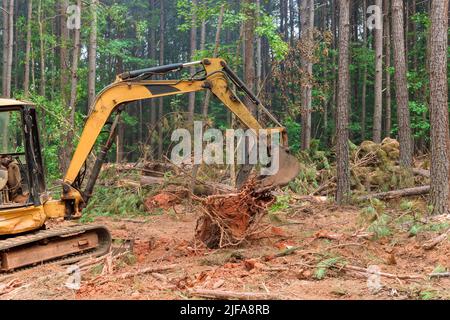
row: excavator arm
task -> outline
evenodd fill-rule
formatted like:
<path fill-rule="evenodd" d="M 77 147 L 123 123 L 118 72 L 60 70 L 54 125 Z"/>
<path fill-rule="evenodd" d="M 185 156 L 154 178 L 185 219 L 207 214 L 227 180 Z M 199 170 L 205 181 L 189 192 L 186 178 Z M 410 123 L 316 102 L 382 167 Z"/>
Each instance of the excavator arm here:
<path fill-rule="evenodd" d="M 245 105 L 231 88 L 231 84 L 235 85 L 237 89 L 245 93 L 255 105 L 264 111 L 279 127 L 268 129 L 274 131 L 281 132 L 282 144 L 287 146 L 287 136 L 285 131 L 274 117 L 264 107 L 258 99 L 226 64 L 223 59 L 203 59 L 202 61 L 180 64 L 174 64 L 127 72 L 119 75 L 114 83 L 102 90 L 97 97 L 85 125 L 73 157 L 63 181 L 63 193 L 61 199 L 66 202 L 66 216 L 80 216 L 81 211 L 90 196 L 90 191 L 87 195 L 80 192 L 80 186 L 75 183 L 102 129 L 114 111 L 124 104 L 135 101 L 189 93 L 204 90 L 209 90 L 232 112 L 237 116 L 244 125 L 256 131 L 263 128 Z M 200 64 L 204 70 L 202 75 L 184 80 L 150 80 L 152 76 L 159 75 L 189 67 Z M 97 177 L 93 177 L 94 182 L 90 183 L 92 188 Z"/>

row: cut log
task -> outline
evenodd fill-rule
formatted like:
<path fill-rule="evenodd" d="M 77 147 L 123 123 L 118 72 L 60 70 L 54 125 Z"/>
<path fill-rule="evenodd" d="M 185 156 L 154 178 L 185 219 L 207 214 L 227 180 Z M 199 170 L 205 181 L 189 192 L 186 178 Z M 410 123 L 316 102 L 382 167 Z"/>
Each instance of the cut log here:
<path fill-rule="evenodd" d="M 361 201 L 363 201 L 375 198 L 384 200 L 389 199 L 391 199 L 401 197 L 412 196 L 421 195 L 429 193 L 430 189 L 429 185 L 425 186 L 424 186 L 409 188 L 402 189 L 379 193 L 370 194 L 357 198 Z"/>
<path fill-rule="evenodd" d="M 140 179 L 140 184 L 141 186 L 158 185 L 162 185 L 164 182 L 164 178 L 162 177 L 147 176 L 143 175 Z"/>

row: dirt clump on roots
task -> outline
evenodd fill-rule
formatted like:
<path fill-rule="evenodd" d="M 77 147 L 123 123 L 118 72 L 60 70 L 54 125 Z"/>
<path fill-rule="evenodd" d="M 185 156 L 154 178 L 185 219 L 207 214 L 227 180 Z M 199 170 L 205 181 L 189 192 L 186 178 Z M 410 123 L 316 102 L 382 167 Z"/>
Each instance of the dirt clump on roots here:
<path fill-rule="evenodd" d="M 197 220 L 196 231 L 196 239 L 200 240 L 209 248 L 221 248 L 231 246 L 237 246 L 254 235 L 260 233 L 264 230 L 264 225 L 260 222 L 267 212 L 267 208 L 275 202 L 275 197 L 268 191 L 257 191 L 257 179 L 250 179 L 237 193 L 233 193 L 213 195 L 203 198 L 195 197 L 195 200 L 199 201 L 203 215 Z"/>

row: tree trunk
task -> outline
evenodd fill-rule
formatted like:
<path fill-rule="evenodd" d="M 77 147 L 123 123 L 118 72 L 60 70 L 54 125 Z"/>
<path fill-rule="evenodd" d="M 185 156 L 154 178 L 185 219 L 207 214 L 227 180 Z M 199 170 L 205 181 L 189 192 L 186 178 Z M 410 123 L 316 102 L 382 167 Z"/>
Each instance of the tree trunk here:
<path fill-rule="evenodd" d="M 391 128 L 391 75 L 390 71 L 391 65 L 391 43 L 390 12 L 390 5 L 389 0 L 384 0 L 384 7 L 386 12 L 384 17 L 384 21 L 385 27 L 384 26 L 385 36 L 385 80 L 386 84 L 385 95 L 385 136 L 388 137 L 390 136 Z"/>
<path fill-rule="evenodd" d="M 200 39 L 200 50 L 203 51 L 205 50 L 206 42 L 206 24 L 207 26 L 206 20 L 202 20 L 201 26 Z"/>
<path fill-rule="evenodd" d="M 291 46 L 295 45 L 294 44 L 295 37 L 294 36 L 295 23 L 294 22 L 294 1 L 292 0 L 288 0 L 289 18 L 289 26 L 290 34 L 289 41 Z M 259 0 L 256 1 L 259 2 Z M 258 5 L 259 7 L 259 4 Z"/>
<path fill-rule="evenodd" d="M 361 99 L 362 103 L 361 116 L 361 139 L 365 141 L 366 133 L 366 108 L 367 82 L 367 66 L 368 65 L 364 64 L 363 72 L 362 87 L 362 95 Z M 367 28 L 368 27 L 364 26 L 363 31 L 363 36 L 364 48 L 367 48 Z M 364 0 L 363 5 L 363 16 L 366 17 L 367 9 L 367 0 Z M 362 20 L 366 21 L 366 18 Z"/>
<path fill-rule="evenodd" d="M 301 41 L 305 51 L 302 55 L 301 60 L 303 76 L 301 91 L 302 100 L 301 101 L 302 106 L 301 115 L 301 132 L 302 136 L 301 141 L 301 146 L 302 150 L 308 149 L 310 147 L 311 137 L 311 116 L 312 94 L 312 70 L 313 66 L 311 60 L 314 54 L 314 41 L 313 37 L 314 19 L 314 0 L 301 1 L 300 13 L 301 19 Z"/>
<path fill-rule="evenodd" d="M 197 49 L 197 31 L 196 20 L 197 0 L 192 0 L 192 5 L 191 9 L 192 15 L 191 25 L 190 40 L 190 58 L 193 62 L 195 53 Z M 193 122 L 195 110 L 195 92 L 189 93 L 188 112 L 188 121 L 191 125 Z M 195 73 L 195 67 L 190 67 L 190 71 L 192 77 Z"/>
<path fill-rule="evenodd" d="M 9 8 L 7 7 L 3 8 L 6 10 L 9 9 L 7 16 L 6 14 L 7 20 L 7 24 L 6 33 L 4 36 L 7 40 L 6 50 L 6 64 L 2 65 L 5 70 L 3 81 L 4 81 L 4 89 L 3 93 L 5 97 L 11 97 L 12 72 L 13 55 L 14 37 L 14 0 L 9 0 Z M 8 4 L 8 1 L 5 2 Z"/>
<path fill-rule="evenodd" d="M 45 68 L 46 70 L 45 61 L 45 56 L 44 23 L 44 19 L 42 15 L 42 0 L 39 0 L 38 11 L 39 36 L 40 52 L 40 77 L 39 94 L 44 97 L 45 97 L 46 91 L 46 79 Z"/>
<path fill-rule="evenodd" d="M 149 57 L 153 63 L 157 64 L 156 51 L 156 31 L 157 25 L 150 25 L 149 30 L 149 50 L 148 48 Z M 156 106 L 156 100 L 151 98 L 150 103 L 150 127 L 148 140 L 150 141 L 150 149 L 153 150 L 153 133 L 155 132 L 156 120 L 157 111 Z M 149 0 L 150 2 L 151 17 L 151 21 L 154 21 L 153 17 L 153 13 L 156 9 L 155 0 Z M 150 155 L 154 158 L 153 154 Z"/>
<path fill-rule="evenodd" d="M 255 76 L 254 43 L 255 15 L 255 11 L 253 5 L 255 0 L 244 0 L 244 13 L 246 17 L 244 23 L 244 81 L 248 88 L 253 92 L 255 87 Z M 251 100 L 246 96 L 244 100 L 246 105 L 254 116 L 257 116 L 257 112 L 256 107 Z"/>
<path fill-rule="evenodd" d="M 67 93 L 67 85 L 69 81 L 68 78 L 69 63 L 68 58 L 68 52 L 67 48 L 69 39 L 69 31 L 67 27 L 67 16 L 66 11 L 69 4 L 69 0 L 64 0 L 61 2 L 60 13 L 60 48 L 60 80 L 61 98 L 63 106 L 65 106 L 68 104 Z"/>
<path fill-rule="evenodd" d="M 76 26 L 73 32 L 74 37 L 73 44 L 72 58 L 71 75 L 70 99 L 69 102 L 69 122 L 70 128 L 68 128 L 67 136 L 67 140 L 65 148 L 66 152 L 66 164 L 65 169 L 67 169 L 69 165 L 70 161 L 70 157 L 73 147 L 73 142 L 75 134 L 75 114 L 77 97 L 78 71 L 78 67 L 80 51 L 81 46 L 80 37 L 80 29 Z M 77 0 L 76 5 L 81 9 L 81 0 Z"/>
<path fill-rule="evenodd" d="M 448 29 L 448 1 L 444 0 L 432 0 L 431 11 L 430 50 L 429 63 L 430 61 L 430 102 L 431 134 L 431 177 L 430 202 L 433 207 L 433 214 L 447 214 L 449 209 L 449 146 L 448 92 L 447 71 Z"/>
<path fill-rule="evenodd" d="M 30 69 L 31 47 L 31 38 L 32 34 L 31 33 L 32 11 L 32 0 L 28 0 L 27 13 L 27 29 L 26 46 L 26 50 L 24 66 L 25 71 L 24 72 L 24 96 L 27 97 L 29 96 L 30 84 Z"/>
<path fill-rule="evenodd" d="M 164 35 L 165 31 L 165 20 L 164 5 L 164 1 L 160 1 L 160 36 L 159 43 L 160 41 L 159 55 L 159 59 L 160 65 L 164 65 L 164 45 L 165 39 Z M 158 115 L 159 113 L 158 130 L 158 158 L 161 159 L 163 154 L 163 117 L 164 113 L 163 110 L 164 106 L 164 102 L 163 98 L 159 98 L 159 110 Z"/>
<path fill-rule="evenodd" d="M 412 139 L 410 123 L 410 114 L 408 104 L 408 94 L 406 72 L 407 74 L 405 55 L 403 9 L 403 0 L 392 0 L 392 39 L 394 55 L 395 78 L 396 88 L 397 111 L 400 151 L 400 162 L 402 166 L 409 167 L 412 165 L 413 149 Z"/>
<path fill-rule="evenodd" d="M 217 28 L 215 36 L 215 44 L 213 54 L 213 58 L 217 57 L 218 52 L 220 44 L 220 37 L 223 20 L 223 18 L 225 10 L 225 6 L 223 5 L 222 4 L 220 11 L 218 19 Z M 202 115 L 207 118 L 209 105 L 210 100 L 211 92 L 208 90 L 205 95 L 205 99 L 203 107 Z"/>
<path fill-rule="evenodd" d="M 8 36 L 9 34 L 8 29 L 9 31 L 8 24 L 9 20 L 8 7 L 8 0 L 3 0 L 2 3 L 4 10 L 2 10 L 2 14 L 3 18 L 2 22 L 2 31 L 3 39 L 2 56 L 3 54 L 2 61 L 2 95 L 7 98 L 7 80 L 6 82 L 7 75 L 8 53 Z"/>
<path fill-rule="evenodd" d="M 89 39 L 88 60 L 88 110 L 90 111 L 93 106 L 95 100 L 96 94 L 96 67 L 97 45 L 97 10 L 98 0 L 91 0 L 91 27 Z"/>
<path fill-rule="evenodd" d="M 336 150 L 337 172 L 337 181 L 336 200 L 339 205 L 348 201 L 350 190 L 349 155 L 348 135 L 349 113 L 349 90 L 350 81 L 349 60 L 349 42 L 350 24 L 349 20 L 350 10 L 350 0 L 341 0 L 339 3 L 339 60 L 338 83 L 337 111 L 336 114 L 337 119 L 336 130 Z"/>
<path fill-rule="evenodd" d="M 382 123 L 382 97 L 383 61 L 383 33 L 382 24 L 380 24 L 380 28 L 374 28 L 375 42 L 375 78 L 374 91 L 375 99 L 374 104 L 373 127 L 373 140 L 376 144 L 381 142 Z M 378 6 L 382 9 L 382 0 L 375 0 L 375 5 Z"/>
<path fill-rule="evenodd" d="M 256 42 L 256 94 L 260 94 L 259 93 L 261 89 L 262 77 L 262 39 L 260 35 L 257 35 Z M 260 18 L 261 7 L 260 0 L 256 0 L 256 10 L 257 24 L 259 27 L 260 21 L 261 16 Z M 291 29 L 293 33 L 293 22 L 291 22 Z M 293 19 L 293 10 L 291 14 L 291 19 Z M 293 41 L 293 34 L 291 34 L 291 41 Z"/>

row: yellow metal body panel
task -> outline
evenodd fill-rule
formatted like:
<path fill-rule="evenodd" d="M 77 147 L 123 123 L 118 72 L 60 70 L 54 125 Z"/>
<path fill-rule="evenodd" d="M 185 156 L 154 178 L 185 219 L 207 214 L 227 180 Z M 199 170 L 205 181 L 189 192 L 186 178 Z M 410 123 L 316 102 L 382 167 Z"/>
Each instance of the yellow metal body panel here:
<path fill-rule="evenodd" d="M 0 214 L 0 235 L 15 234 L 35 230 L 39 228 L 43 225 L 47 218 L 46 214 L 44 210 L 44 206 L 34 207 L 36 206 L 31 206 L 27 207 L 23 207 L 5 210 L 2 210 Z"/>

